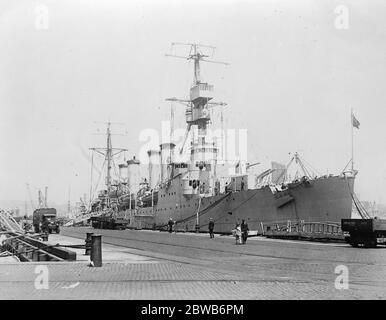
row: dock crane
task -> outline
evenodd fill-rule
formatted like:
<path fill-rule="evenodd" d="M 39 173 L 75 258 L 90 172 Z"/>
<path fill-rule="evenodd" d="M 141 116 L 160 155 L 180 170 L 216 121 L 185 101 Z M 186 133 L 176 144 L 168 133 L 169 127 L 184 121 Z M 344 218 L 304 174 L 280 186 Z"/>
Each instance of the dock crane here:
<path fill-rule="evenodd" d="M 38 193 L 38 207 L 41 208 L 47 208 L 48 204 L 47 199 L 48 188 L 46 185 L 44 196 L 43 193 L 39 188 Z"/>
<path fill-rule="evenodd" d="M 34 204 L 31 192 L 30 187 L 28 183 L 26 183 L 26 187 L 28 194 L 29 198 L 32 211 L 33 212 L 36 208 Z"/>

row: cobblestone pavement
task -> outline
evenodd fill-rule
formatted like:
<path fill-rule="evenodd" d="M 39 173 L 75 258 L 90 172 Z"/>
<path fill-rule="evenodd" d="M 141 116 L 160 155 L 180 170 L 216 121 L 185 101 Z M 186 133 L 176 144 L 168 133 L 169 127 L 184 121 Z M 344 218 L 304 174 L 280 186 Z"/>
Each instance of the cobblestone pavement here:
<path fill-rule="evenodd" d="M 131 262 L 119 261 L 108 261 L 100 268 L 89 267 L 85 261 L 72 263 L 47 263 L 49 275 L 49 289 L 36 289 L 34 283 L 37 276 L 35 269 L 40 263 L 0 264 L 0 299 L 386 299 L 386 249 L 357 249 L 341 244 L 330 244 L 251 238 L 244 246 L 236 246 L 232 237 L 220 236 L 210 240 L 207 235 L 181 234 L 170 234 L 158 232 L 126 230 L 122 231 L 104 230 L 92 230 L 102 234 L 103 245 L 111 249 L 115 246 L 124 247 L 127 253 L 135 257 L 145 257 Z M 339 265 L 346 265 L 349 271 L 349 289 L 335 290 L 335 268 Z M 62 234 L 84 239 L 88 228 L 63 228 Z"/>

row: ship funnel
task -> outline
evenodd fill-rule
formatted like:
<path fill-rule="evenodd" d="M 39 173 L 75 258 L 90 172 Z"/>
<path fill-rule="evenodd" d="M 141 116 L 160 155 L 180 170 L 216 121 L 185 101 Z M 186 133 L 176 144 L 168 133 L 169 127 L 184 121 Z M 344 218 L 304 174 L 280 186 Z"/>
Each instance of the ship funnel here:
<path fill-rule="evenodd" d="M 155 189 L 154 188 L 158 183 L 160 179 L 160 151 L 156 150 L 150 150 L 146 153 L 148 153 L 149 159 L 149 185 L 151 189 Z"/>
<path fill-rule="evenodd" d="M 127 161 L 127 168 L 128 182 L 128 186 L 131 194 L 132 193 L 136 193 L 139 191 L 140 183 L 140 164 L 139 159 L 138 161 L 134 155 L 132 159 Z"/>
<path fill-rule="evenodd" d="M 121 182 L 126 183 L 128 183 L 128 165 L 124 163 L 123 164 L 119 164 L 119 175 Z"/>
<path fill-rule="evenodd" d="M 160 145 L 161 161 L 161 181 L 163 182 L 170 178 L 170 174 L 171 170 L 169 165 L 174 162 L 174 149 L 176 145 L 173 143 L 163 143 Z"/>

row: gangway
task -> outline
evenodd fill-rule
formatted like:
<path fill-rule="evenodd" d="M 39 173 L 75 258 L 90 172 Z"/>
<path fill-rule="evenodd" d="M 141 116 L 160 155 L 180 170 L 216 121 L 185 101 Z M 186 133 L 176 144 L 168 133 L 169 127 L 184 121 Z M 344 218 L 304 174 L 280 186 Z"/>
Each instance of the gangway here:
<path fill-rule="evenodd" d="M 103 211 L 95 213 L 90 213 L 86 214 L 76 217 L 73 219 L 64 224 L 64 227 L 69 227 L 79 223 L 85 222 L 93 217 L 97 217 L 101 215 L 102 215 Z"/>

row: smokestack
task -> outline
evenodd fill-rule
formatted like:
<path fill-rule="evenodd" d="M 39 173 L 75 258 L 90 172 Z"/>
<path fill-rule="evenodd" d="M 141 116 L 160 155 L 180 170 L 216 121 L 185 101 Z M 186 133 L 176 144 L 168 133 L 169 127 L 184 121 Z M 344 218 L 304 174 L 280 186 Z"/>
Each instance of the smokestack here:
<path fill-rule="evenodd" d="M 126 164 L 119 164 L 119 174 L 121 181 L 121 182 L 126 183 L 128 182 L 128 165 Z"/>
<path fill-rule="evenodd" d="M 163 182 L 169 178 L 170 174 L 170 172 L 168 172 L 168 166 L 169 164 L 174 162 L 174 149 L 176 145 L 173 143 L 162 143 L 160 146 L 161 152 L 160 150 L 161 156 L 161 182 Z"/>
<path fill-rule="evenodd" d="M 156 150 L 150 150 L 146 153 L 148 153 L 149 159 L 149 185 L 152 190 L 156 186 L 159 181 L 160 175 L 160 151 Z"/>
<path fill-rule="evenodd" d="M 136 193 L 139 191 L 140 179 L 139 164 L 141 163 L 135 158 L 137 157 L 133 156 L 133 159 L 127 161 L 128 182 L 128 186 L 130 191 L 130 193 Z"/>

